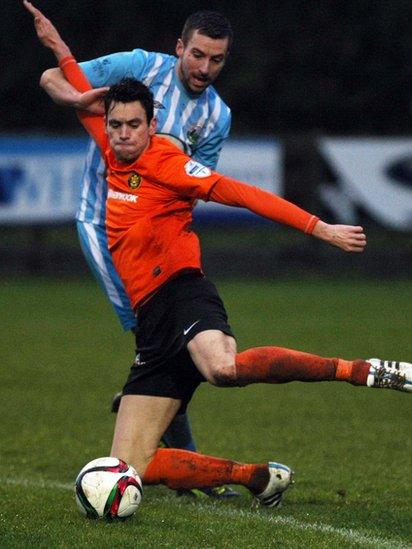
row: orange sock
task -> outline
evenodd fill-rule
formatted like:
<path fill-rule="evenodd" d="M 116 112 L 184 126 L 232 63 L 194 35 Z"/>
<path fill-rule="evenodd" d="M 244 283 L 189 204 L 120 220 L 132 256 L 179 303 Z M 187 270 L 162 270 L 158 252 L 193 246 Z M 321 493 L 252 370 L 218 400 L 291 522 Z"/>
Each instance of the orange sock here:
<path fill-rule="evenodd" d="M 292 381 L 304 381 L 308 382 L 319 381 L 344 380 L 356 385 L 365 385 L 370 365 L 363 360 L 351 361 L 346 361 L 336 358 L 326 358 L 303 352 L 291 350 L 279 347 L 260 347 L 244 351 L 236 355 L 236 368 L 238 385 L 245 385 L 256 382 L 273 383 L 284 383 Z"/>
<path fill-rule="evenodd" d="M 338 363 L 336 370 L 336 380 L 340 380 L 349 382 L 354 385 L 366 385 L 368 375 L 370 369 L 370 365 L 367 361 L 363 360 L 347 361 L 339 358 Z"/>
<path fill-rule="evenodd" d="M 257 493 L 263 491 L 268 483 L 269 477 L 267 464 L 244 464 L 225 459 L 208 456 L 186 450 L 174 449 L 165 449 L 159 448 L 147 468 L 142 479 L 145 484 L 163 484 L 172 489 L 187 489 L 220 486 L 226 484 L 237 484 L 242 485 Z"/>

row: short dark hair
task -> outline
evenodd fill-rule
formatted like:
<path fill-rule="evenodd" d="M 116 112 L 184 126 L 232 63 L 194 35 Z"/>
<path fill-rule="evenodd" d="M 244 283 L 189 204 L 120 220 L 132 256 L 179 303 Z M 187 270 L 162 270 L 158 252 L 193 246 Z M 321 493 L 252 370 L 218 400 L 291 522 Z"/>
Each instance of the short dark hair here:
<path fill-rule="evenodd" d="M 147 121 L 150 122 L 154 115 L 154 104 L 153 95 L 149 88 L 141 82 L 132 78 L 124 78 L 119 82 L 111 86 L 104 98 L 105 114 L 108 115 L 111 105 L 118 102 L 125 103 L 130 103 L 136 101 L 140 102 L 144 109 L 147 117 Z"/>
<path fill-rule="evenodd" d="M 185 46 L 192 36 L 193 32 L 197 30 L 201 34 L 209 37 L 213 39 L 217 39 L 228 38 L 228 50 L 230 50 L 233 39 L 233 33 L 231 25 L 228 19 L 222 14 L 216 11 L 208 10 L 203 10 L 191 14 L 187 19 L 184 25 L 181 36 L 182 40 Z"/>

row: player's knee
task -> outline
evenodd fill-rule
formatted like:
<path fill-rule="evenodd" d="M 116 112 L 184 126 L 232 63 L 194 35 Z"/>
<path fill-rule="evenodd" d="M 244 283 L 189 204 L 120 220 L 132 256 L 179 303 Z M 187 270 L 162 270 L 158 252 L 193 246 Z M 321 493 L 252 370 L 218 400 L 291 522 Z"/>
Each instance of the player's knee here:
<path fill-rule="evenodd" d="M 227 387 L 231 386 L 236 385 L 236 372 L 235 363 L 228 365 L 217 365 L 212 368 L 209 373 L 208 377 L 208 381 L 212 384 L 218 387 Z"/>

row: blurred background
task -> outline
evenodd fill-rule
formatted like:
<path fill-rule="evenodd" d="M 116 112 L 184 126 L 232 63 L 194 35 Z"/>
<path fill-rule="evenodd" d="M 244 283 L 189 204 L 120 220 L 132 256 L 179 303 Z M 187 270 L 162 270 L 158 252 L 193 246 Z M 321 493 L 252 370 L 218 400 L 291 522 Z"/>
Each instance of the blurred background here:
<path fill-rule="evenodd" d="M 199 9 L 217 9 L 226 14 L 233 24 L 234 42 L 230 58 L 215 86 L 234 114 L 231 137 L 224 149 L 218 170 L 278 193 L 331 222 L 364 224 L 369 236 L 368 250 L 359 257 L 347 256 L 292 231 L 265 223 L 246 213 L 208 206 L 198 208 L 195 224 L 202 237 L 205 265 L 216 276 L 248 275 L 268 278 L 306 274 L 317 276 L 357 276 L 403 278 L 412 276 L 412 143 L 411 130 L 412 66 L 412 3 L 408 0 L 316 0 L 212 2 L 190 1 L 74 0 L 62 3 L 49 0 L 39 0 L 34 3 L 52 19 L 80 61 L 109 53 L 141 47 L 148 50 L 172 53 L 186 16 Z M 27 275 L 78 276 L 88 272 L 77 242 L 73 221 L 86 142 L 86 138 L 72 111 L 54 105 L 37 84 L 42 71 L 55 64 L 50 53 L 38 44 L 30 17 L 18 0 L 7 0 L 0 23 L 1 80 L 0 123 L 0 275 Z"/>

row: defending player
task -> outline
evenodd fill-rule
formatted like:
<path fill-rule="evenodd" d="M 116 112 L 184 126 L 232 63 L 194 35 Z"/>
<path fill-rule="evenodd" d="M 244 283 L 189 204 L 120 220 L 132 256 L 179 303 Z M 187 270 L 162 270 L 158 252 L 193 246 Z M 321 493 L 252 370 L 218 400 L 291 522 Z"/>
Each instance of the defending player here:
<path fill-rule="evenodd" d="M 219 13 L 206 11 L 193 14 L 187 19 L 176 47 L 177 58 L 167 54 L 148 52 L 140 49 L 105 56 L 80 64 L 92 87 L 110 86 L 125 77 L 132 77 L 145 83 L 154 94 L 158 133 L 172 136 L 192 158 L 213 169 L 216 167 L 222 144 L 229 134 L 231 119 L 230 110 L 211 85 L 218 76 L 226 61 L 232 41 L 232 32 L 229 21 Z M 100 151 L 92 141 L 87 156 L 80 206 L 77 213 L 78 227 L 81 242 L 92 269 L 97 275 L 114 307 L 125 330 L 135 329 L 136 320 L 123 286 L 112 266 L 111 258 L 107 251 L 107 241 L 105 233 L 105 202 L 107 195 L 104 164 Z M 59 68 L 46 70 L 41 79 L 41 87 L 59 104 L 75 107 L 82 107 L 78 102 L 80 95 L 68 82 Z"/>
<path fill-rule="evenodd" d="M 177 58 L 167 54 L 148 52 L 140 49 L 106 56 L 80 64 L 92 87 L 112 85 L 125 76 L 132 76 L 148 85 L 154 94 L 158 133 L 169 135 L 193 158 L 212 169 L 216 167 L 222 144 L 229 134 L 231 118 L 230 111 L 211 85 L 218 76 L 226 61 L 232 41 L 232 30 L 226 18 L 219 13 L 208 11 L 202 11 L 191 15 L 186 22 L 176 47 Z M 123 285 L 115 269 L 108 248 L 105 224 L 105 206 L 107 195 L 104 163 L 99 149 L 92 139 L 87 155 L 82 184 L 81 201 L 76 215 L 78 232 L 82 249 L 91 268 L 114 308 L 124 329 L 135 331 L 136 319 Z M 59 68 L 46 70 L 41 79 L 41 85 L 57 103 L 76 107 L 79 94 L 66 79 Z M 165 435 L 166 445 L 195 450 L 195 446 L 186 414 L 177 416 Z M 230 496 L 235 493 L 226 487 L 210 495 Z M 114 411 L 118 406 L 118 399 L 114 399 Z"/>
<path fill-rule="evenodd" d="M 293 381 L 346 381 L 354 385 L 412 391 L 412 364 L 377 360 L 348 360 L 329 358 L 277 347 L 260 347 L 237 353 L 236 345 L 223 304 L 214 286 L 204 276 L 201 269 L 199 240 L 189 227 L 194 200 L 201 199 L 243 207 L 272 220 L 286 224 L 349 252 L 362 252 L 366 244 L 366 238 L 361 227 L 328 224 L 277 196 L 214 172 L 186 156 L 168 141 L 155 135 L 156 123 L 153 113 L 153 99 L 147 87 L 131 78 L 111 87 L 105 97 L 106 120 L 80 112 L 81 121 L 105 153 L 108 172 L 107 226 L 109 243 L 114 262 L 121 275 L 132 304 L 138 315 L 137 342 L 139 353 L 125 385 L 116 424 L 111 454 L 133 464 L 146 484 L 162 483 L 174 489 L 190 486 L 215 486 L 224 483 L 243 484 L 264 505 L 277 506 L 292 481 L 292 472 L 289 467 L 273 462 L 266 464 L 244 464 L 176 449 L 157 449 L 160 437 L 178 411 L 186 407 L 198 385 L 206 380 L 218 387 L 243 386 L 252 383 L 283 383 Z M 38 33 L 44 44 L 53 50 L 68 78 L 77 85 L 84 87 L 88 84 L 65 44 L 48 41 L 40 31 L 41 22 L 36 22 Z M 95 99 L 99 93 L 95 90 L 82 94 L 85 104 Z"/>

